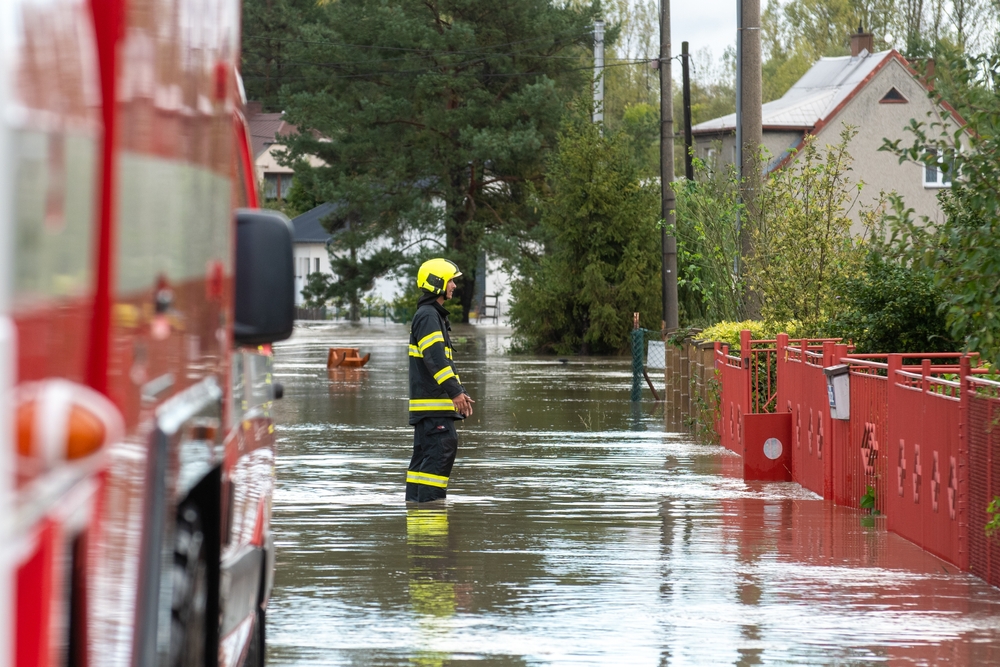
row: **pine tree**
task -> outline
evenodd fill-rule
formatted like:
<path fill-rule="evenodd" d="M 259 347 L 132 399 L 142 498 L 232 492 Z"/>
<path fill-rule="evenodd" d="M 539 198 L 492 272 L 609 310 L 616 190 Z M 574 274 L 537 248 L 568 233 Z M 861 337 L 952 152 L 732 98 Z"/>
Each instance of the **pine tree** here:
<path fill-rule="evenodd" d="M 420 236 L 446 238 L 445 254 L 464 270 L 459 290 L 465 321 L 472 305 L 478 255 L 487 248 L 501 257 L 516 257 L 537 217 L 527 202 L 528 185 L 542 180 L 546 155 L 552 148 L 567 98 L 590 85 L 592 24 L 599 7 L 575 8 L 543 0 L 510 0 L 501 3 L 461 0 L 419 3 L 396 0 L 342 0 L 319 5 L 323 17 L 300 30 L 296 79 L 285 84 L 281 100 L 288 119 L 302 131 L 289 141 L 289 159 L 316 201 L 338 202 L 346 215 L 360 221 L 353 231 L 371 241 L 388 239 L 400 251 Z M 326 166 L 309 167 L 307 157 L 319 157 Z"/>

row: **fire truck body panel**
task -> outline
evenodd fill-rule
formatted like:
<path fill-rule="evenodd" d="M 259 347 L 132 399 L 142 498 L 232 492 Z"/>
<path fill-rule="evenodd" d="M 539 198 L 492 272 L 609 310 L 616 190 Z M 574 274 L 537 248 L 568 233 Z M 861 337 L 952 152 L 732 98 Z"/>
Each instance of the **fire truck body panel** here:
<path fill-rule="evenodd" d="M 0 590 L 16 591 L 0 598 L 0 667 L 78 665 L 241 664 L 255 646 L 271 586 L 274 557 L 269 521 L 275 476 L 270 345 L 234 347 L 235 209 L 258 204 L 238 76 L 240 1 L 236 0 L 10 0 L 0 6 L 0 154 L 13 157 L 0 185 L 0 264 L 13 269 L 0 277 L 0 390 L 14 399 L 0 402 L 0 464 Z"/>

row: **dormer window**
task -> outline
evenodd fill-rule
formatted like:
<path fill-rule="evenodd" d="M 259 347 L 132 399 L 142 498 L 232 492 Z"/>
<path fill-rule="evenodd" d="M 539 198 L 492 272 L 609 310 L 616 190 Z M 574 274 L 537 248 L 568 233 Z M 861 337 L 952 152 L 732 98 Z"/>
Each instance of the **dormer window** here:
<path fill-rule="evenodd" d="M 879 104 L 906 104 L 908 101 L 897 88 L 893 87 L 879 100 Z"/>

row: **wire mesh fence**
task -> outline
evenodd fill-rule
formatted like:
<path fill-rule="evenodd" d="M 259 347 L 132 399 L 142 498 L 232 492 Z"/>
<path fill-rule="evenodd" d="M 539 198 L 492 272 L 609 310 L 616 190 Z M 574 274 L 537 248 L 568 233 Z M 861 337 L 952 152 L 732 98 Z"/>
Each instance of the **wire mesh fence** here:
<path fill-rule="evenodd" d="M 666 355 L 665 345 L 660 331 L 637 328 L 631 332 L 632 376 L 631 401 L 642 401 L 643 385 L 646 384 L 655 401 L 663 398 Z"/>

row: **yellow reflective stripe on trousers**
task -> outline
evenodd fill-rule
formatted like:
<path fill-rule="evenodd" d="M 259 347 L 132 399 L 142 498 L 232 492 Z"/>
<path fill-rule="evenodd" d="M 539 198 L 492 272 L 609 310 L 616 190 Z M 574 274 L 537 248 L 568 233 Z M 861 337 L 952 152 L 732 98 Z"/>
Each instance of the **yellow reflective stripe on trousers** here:
<path fill-rule="evenodd" d="M 417 345 L 420 352 L 423 352 L 432 345 L 439 342 L 443 343 L 444 341 L 443 333 L 439 330 L 431 333 L 418 341 Z"/>
<path fill-rule="evenodd" d="M 437 384 L 442 384 L 448 379 L 456 376 L 452 367 L 450 366 L 446 366 L 434 375 L 434 379 L 439 383 Z"/>
<path fill-rule="evenodd" d="M 421 353 L 416 345 L 409 345 L 409 356 L 420 358 L 424 355 Z"/>
<path fill-rule="evenodd" d="M 409 399 L 409 411 L 429 411 L 454 410 L 454 404 L 452 399 Z"/>
<path fill-rule="evenodd" d="M 407 483 L 423 484 L 440 488 L 447 488 L 449 478 L 422 472 L 407 470 Z"/>

